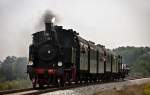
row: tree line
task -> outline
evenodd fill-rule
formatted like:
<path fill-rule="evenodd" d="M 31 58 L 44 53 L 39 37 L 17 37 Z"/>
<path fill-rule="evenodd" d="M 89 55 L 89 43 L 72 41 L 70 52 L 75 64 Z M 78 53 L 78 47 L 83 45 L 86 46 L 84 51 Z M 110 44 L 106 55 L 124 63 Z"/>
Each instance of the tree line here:
<path fill-rule="evenodd" d="M 27 75 L 26 71 L 27 67 L 27 58 L 25 57 L 21 57 L 10 56 L 6 57 L 4 61 L 0 61 L 0 82 L 9 81 L 16 80 L 27 79 Z"/>
<path fill-rule="evenodd" d="M 131 76 L 135 75 L 143 77 L 147 77 L 150 76 L 150 47 L 132 47 L 126 46 L 128 47 L 120 47 L 113 50 L 115 52 L 119 54 L 123 57 L 123 63 L 128 64 L 128 65 L 130 69 L 130 74 Z"/>

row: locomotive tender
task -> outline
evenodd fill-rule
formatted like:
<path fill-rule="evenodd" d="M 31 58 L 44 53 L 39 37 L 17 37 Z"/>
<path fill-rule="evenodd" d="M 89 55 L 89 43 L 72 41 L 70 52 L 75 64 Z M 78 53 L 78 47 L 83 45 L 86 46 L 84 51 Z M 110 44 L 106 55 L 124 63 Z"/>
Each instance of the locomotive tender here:
<path fill-rule="evenodd" d="M 33 84 L 33 87 L 37 87 L 35 86 L 38 85 L 41 87 L 44 85 L 54 85 L 63 86 L 66 82 L 71 83 L 69 82 L 74 82 L 78 83 L 79 81 L 83 81 L 87 82 L 92 81 L 96 82 L 97 81 L 103 81 L 107 80 L 107 81 L 119 79 L 121 78 L 124 79 L 127 74 L 127 72 L 125 68 L 123 68 L 122 59 L 121 55 L 117 55 L 110 50 L 99 44 L 96 45 L 94 42 L 88 41 L 79 36 L 79 34 L 71 29 L 66 30 L 61 27 L 63 26 L 58 26 L 54 25 L 51 21 L 49 22 L 45 22 L 45 31 L 43 31 L 37 32 L 33 34 L 33 41 L 29 48 L 29 63 L 27 66 L 27 72 Z"/>

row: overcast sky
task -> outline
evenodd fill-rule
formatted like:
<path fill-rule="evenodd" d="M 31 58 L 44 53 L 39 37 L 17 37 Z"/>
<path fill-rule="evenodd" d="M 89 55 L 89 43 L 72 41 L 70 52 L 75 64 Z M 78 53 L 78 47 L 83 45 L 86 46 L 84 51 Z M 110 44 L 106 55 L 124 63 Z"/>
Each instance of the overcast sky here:
<path fill-rule="evenodd" d="M 0 49 L 0 59 L 8 55 L 23 56 L 28 56 L 28 47 L 31 42 L 31 34 L 40 28 L 38 28 L 39 19 L 46 9 L 52 10 L 59 18 L 59 25 L 63 25 L 65 29 L 66 28 L 71 28 L 79 32 L 81 36 L 88 40 L 105 45 L 108 48 L 116 48 L 120 46 L 150 46 L 150 0 L 0 0 L 0 44 L 1 42 Z"/>

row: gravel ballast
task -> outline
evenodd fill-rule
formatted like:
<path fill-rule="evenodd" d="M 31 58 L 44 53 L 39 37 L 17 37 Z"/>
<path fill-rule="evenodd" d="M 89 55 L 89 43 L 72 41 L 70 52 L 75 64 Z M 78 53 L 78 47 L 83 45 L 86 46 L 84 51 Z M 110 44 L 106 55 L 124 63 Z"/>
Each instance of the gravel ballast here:
<path fill-rule="evenodd" d="M 127 87 L 135 86 L 133 87 L 139 86 L 143 84 L 150 83 L 150 78 L 141 78 L 143 79 L 129 80 L 121 82 L 108 83 L 102 84 L 93 85 L 82 87 L 74 88 L 66 90 L 62 90 L 46 93 L 41 95 L 104 95 L 106 94 L 101 94 L 99 93 L 107 91 L 111 90 L 110 91 L 114 89 L 117 91 L 119 91 Z"/>

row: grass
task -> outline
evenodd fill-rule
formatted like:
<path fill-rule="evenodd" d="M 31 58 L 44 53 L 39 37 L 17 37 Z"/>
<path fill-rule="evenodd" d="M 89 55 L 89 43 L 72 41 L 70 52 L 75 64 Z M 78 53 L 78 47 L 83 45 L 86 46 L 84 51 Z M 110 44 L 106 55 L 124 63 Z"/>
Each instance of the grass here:
<path fill-rule="evenodd" d="M 122 89 L 117 90 L 116 88 L 106 91 L 102 91 L 96 94 L 93 95 L 150 95 L 150 83 L 146 83 L 148 84 L 134 85 L 130 86 L 126 86 Z"/>
<path fill-rule="evenodd" d="M 144 95 L 150 95 L 150 83 L 149 83 L 145 85 L 144 88 Z"/>
<path fill-rule="evenodd" d="M 1 83 L 0 84 L 0 90 L 4 90 L 17 89 L 26 88 L 31 87 L 31 84 L 29 80 L 14 80 L 12 81 L 8 81 Z"/>

